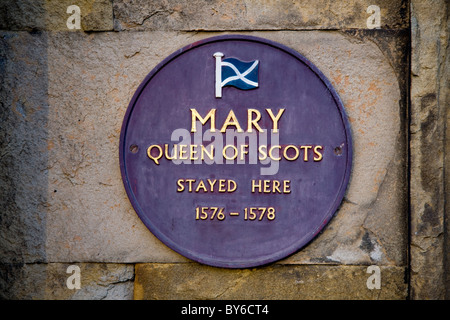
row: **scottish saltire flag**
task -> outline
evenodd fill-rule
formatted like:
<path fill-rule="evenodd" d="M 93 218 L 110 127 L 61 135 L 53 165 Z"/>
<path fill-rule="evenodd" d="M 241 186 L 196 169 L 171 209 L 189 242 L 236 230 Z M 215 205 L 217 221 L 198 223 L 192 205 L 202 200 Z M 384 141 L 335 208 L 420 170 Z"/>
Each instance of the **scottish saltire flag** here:
<path fill-rule="evenodd" d="M 233 86 L 243 90 L 253 89 L 258 87 L 258 73 L 259 61 L 255 60 L 250 62 L 244 62 L 234 58 L 222 59 L 223 53 L 217 52 L 213 55 L 216 59 L 216 77 L 215 90 L 217 99 L 222 97 L 222 87 L 229 86 Z"/>

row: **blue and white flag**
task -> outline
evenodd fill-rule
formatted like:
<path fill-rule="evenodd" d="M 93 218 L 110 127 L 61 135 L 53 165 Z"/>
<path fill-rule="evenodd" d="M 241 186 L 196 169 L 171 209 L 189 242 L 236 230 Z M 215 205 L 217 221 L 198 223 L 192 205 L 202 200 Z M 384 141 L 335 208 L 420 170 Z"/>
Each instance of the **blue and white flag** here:
<path fill-rule="evenodd" d="M 250 90 L 258 87 L 258 73 L 259 61 L 255 60 L 250 62 L 244 62 L 234 58 L 228 58 L 222 60 L 223 54 L 217 51 L 213 56 L 216 58 L 216 81 L 215 85 L 216 97 L 219 98 L 222 96 L 222 87 L 231 86 L 244 90 Z"/>

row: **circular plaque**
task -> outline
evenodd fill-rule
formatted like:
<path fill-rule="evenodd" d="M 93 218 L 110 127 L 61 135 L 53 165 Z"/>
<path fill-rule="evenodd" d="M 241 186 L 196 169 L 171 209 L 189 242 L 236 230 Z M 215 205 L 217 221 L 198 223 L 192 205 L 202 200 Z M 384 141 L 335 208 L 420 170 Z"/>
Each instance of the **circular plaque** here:
<path fill-rule="evenodd" d="M 298 52 L 272 41 L 254 37 L 230 35 L 210 38 L 191 44 L 170 55 L 150 72 L 135 92 L 124 118 L 120 139 L 120 167 L 125 188 L 132 205 L 145 226 L 166 245 L 186 257 L 201 263 L 219 267 L 242 268 L 264 265 L 286 257 L 304 247 L 326 226 L 337 210 L 345 193 L 351 170 L 352 148 L 349 124 L 341 101 L 330 83 L 316 67 Z"/>

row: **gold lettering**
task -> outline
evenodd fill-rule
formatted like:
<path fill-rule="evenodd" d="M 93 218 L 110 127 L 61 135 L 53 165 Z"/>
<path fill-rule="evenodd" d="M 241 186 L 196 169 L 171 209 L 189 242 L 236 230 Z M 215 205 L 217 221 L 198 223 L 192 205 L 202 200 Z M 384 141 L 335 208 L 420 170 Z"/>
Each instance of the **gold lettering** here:
<path fill-rule="evenodd" d="M 177 192 L 181 192 L 185 190 L 183 189 L 185 189 L 183 184 L 182 184 L 184 180 L 182 179 L 178 179 L 177 181 L 177 185 L 180 187 L 177 188 Z"/>
<path fill-rule="evenodd" d="M 217 192 L 224 193 L 226 192 L 231 193 L 237 190 L 237 184 L 235 180 L 229 179 L 218 179 L 220 180 L 212 179 L 214 180 L 208 179 L 204 180 L 202 179 L 198 180 L 192 179 L 178 179 L 176 183 L 178 187 L 177 188 L 177 192 L 181 192 L 186 191 L 190 193 L 194 192 L 197 193 L 203 191 L 203 193 L 214 192 L 214 187 L 217 182 L 218 188 Z"/>
<path fill-rule="evenodd" d="M 219 189 L 218 191 L 222 193 L 225 192 L 226 192 L 225 184 L 226 180 L 224 179 L 219 179 Z"/>
<path fill-rule="evenodd" d="M 235 126 L 238 132 L 243 132 L 243 131 L 233 111 L 231 109 L 220 131 L 221 132 L 223 133 L 226 132 L 227 127 L 230 126 Z"/>
<path fill-rule="evenodd" d="M 272 181 L 268 180 L 264 180 L 264 187 L 263 192 L 266 193 L 270 193 L 270 182 Z"/>
<path fill-rule="evenodd" d="M 191 132 L 197 132 L 196 121 L 198 120 L 204 126 L 209 120 L 211 124 L 210 129 L 211 133 L 216 131 L 215 123 L 216 115 L 216 109 L 211 109 L 203 118 L 195 108 L 191 108 Z M 247 132 L 253 132 L 254 127 L 258 132 L 265 132 L 258 123 L 261 119 L 261 112 L 256 109 L 247 109 Z M 229 126 L 234 126 L 238 132 L 244 132 L 233 110 L 230 110 L 224 123 L 219 132 L 225 133 Z M 279 122 L 285 110 L 284 108 L 279 109 L 275 116 L 271 108 L 266 108 L 266 111 L 270 117 L 273 123 L 272 127 L 273 133 L 278 133 L 279 129 Z"/>
<path fill-rule="evenodd" d="M 204 180 L 200 180 L 195 191 L 197 193 L 201 190 L 199 189 L 203 189 L 205 193 L 206 192 L 208 191 L 203 181 Z"/>
<path fill-rule="evenodd" d="M 148 157 L 154 161 L 158 166 L 159 164 L 159 159 L 163 156 L 163 152 L 162 148 L 158 145 L 152 145 L 148 147 L 147 152 Z M 154 148 L 155 148 L 159 150 L 159 155 L 155 157 L 151 154 L 151 150 Z"/>
<path fill-rule="evenodd" d="M 195 156 L 197 152 L 198 151 L 193 149 L 195 149 L 199 146 L 197 145 L 190 145 L 190 160 L 198 160 L 198 157 L 195 157 Z"/>
<path fill-rule="evenodd" d="M 191 132 L 195 132 L 197 131 L 196 126 L 196 120 L 198 119 L 201 123 L 203 126 L 210 118 L 211 122 L 211 127 L 210 132 L 215 132 L 216 128 L 215 127 L 215 115 L 216 109 L 211 109 L 207 115 L 204 118 L 200 116 L 196 109 L 191 108 Z"/>
<path fill-rule="evenodd" d="M 237 185 L 235 181 L 233 180 L 228 180 L 228 191 L 229 193 L 233 192 L 237 189 Z M 233 187 L 230 186 L 233 185 Z"/>
<path fill-rule="evenodd" d="M 267 159 L 267 152 L 266 154 L 267 149 L 267 145 L 261 145 L 258 147 L 259 153 L 259 157 L 258 157 L 260 161 L 262 161 L 266 159 Z M 264 149 L 266 150 L 263 150 Z"/>
<path fill-rule="evenodd" d="M 189 186 L 188 188 L 188 192 L 192 192 L 192 184 L 197 180 L 193 179 L 187 179 L 184 181 L 188 182 Z"/>
<path fill-rule="evenodd" d="M 274 160 L 278 160 L 277 161 L 281 160 L 281 157 L 275 158 L 274 156 L 273 158 L 272 151 L 275 148 L 281 149 L 281 146 L 277 145 L 273 146 L 269 149 L 269 157 Z"/>
<path fill-rule="evenodd" d="M 257 192 L 258 193 L 270 193 L 287 194 L 291 193 L 290 186 L 290 180 L 283 180 L 282 182 L 278 180 L 252 180 L 251 185 L 251 192 L 253 193 Z"/>
<path fill-rule="evenodd" d="M 248 121 L 247 132 L 251 132 L 253 131 L 252 126 L 253 126 L 260 132 L 264 132 L 258 124 L 258 120 L 259 121 L 261 117 L 261 113 L 258 110 L 254 109 L 248 109 Z M 256 119 L 253 119 L 253 113 L 257 114 L 256 115 Z"/>
<path fill-rule="evenodd" d="M 299 156 L 299 150 L 296 146 L 292 145 L 289 145 L 284 148 L 283 154 L 286 160 L 292 161 L 296 160 Z M 288 157 L 287 152 L 287 151 L 290 147 L 291 148 L 295 150 L 295 156 L 293 157 Z"/>
<path fill-rule="evenodd" d="M 211 188 L 211 192 L 215 191 L 214 190 L 214 186 L 216 182 L 216 180 L 215 178 L 212 182 L 210 179 L 207 179 L 208 182 Z"/>
<path fill-rule="evenodd" d="M 314 157 L 314 161 L 321 161 L 323 157 L 322 153 L 319 152 L 318 149 L 322 150 L 324 148 L 321 146 L 315 146 L 314 149 L 314 153 L 318 156 L 316 157 L 318 158 Z"/>
<path fill-rule="evenodd" d="M 307 162 L 308 160 L 308 149 L 310 149 L 313 147 L 311 146 L 301 146 L 300 148 L 304 149 L 304 161 Z"/>
<path fill-rule="evenodd" d="M 279 190 L 280 184 L 281 183 L 277 180 L 274 180 L 273 183 L 273 192 L 274 194 L 276 190 L 277 193 L 281 193 L 280 188 Z"/>
<path fill-rule="evenodd" d="M 201 160 L 202 160 L 206 159 L 204 157 L 205 152 L 206 154 L 210 160 L 213 160 L 214 156 L 214 146 L 215 145 L 211 144 L 211 149 L 210 153 L 208 153 L 206 147 L 203 145 L 201 145 Z"/>
<path fill-rule="evenodd" d="M 241 146 L 240 144 L 240 160 L 244 160 L 244 155 L 247 154 L 248 154 L 248 150 L 244 150 L 244 149 L 250 147 L 247 145 L 242 144 Z"/>
<path fill-rule="evenodd" d="M 283 192 L 285 193 L 289 193 L 291 192 L 290 187 L 290 180 L 283 180 Z"/>
<path fill-rule="evenodd" d="M 286 109 L 280 109 L 278 112 L 277 116 L 274 116 L 271 109 L 266 109 L 267 112 L 271 118 L 273 123 L 273 132 L 276 133 L 278 132 L 278 122 L 280 119 L 285 110 Z"/>
<path fill-rule="evenodd" d="M 187 154 L 187 149 L 186 151 L 187 145 L 179 145 L 179 159 L 182 160 L 186 160 L 188 159 L 187 155 L 185 158 L 184 155 Z"/>
<path fill-rule="evenodd" d="M 223 155 L 226 160 L 233 160 L 237 158 L 238 152 L 237 148 L 233 145 L 226 145 L 223 149 Z M 234 155 L 230 158 L 226 155 L 226 150 L 231 147 L 234 151 Z"/>
<path fill-rule="evenodd" d="M 179 145 L 175 144 L 173 147 L 172 152 L 172 156 L 169 155 L 169 151 L 168 149 L 169 145 L 167 144 L 165 144 L 165 155 L 166 159 L 171 160 L 176 159 L 177 155 L 177 146 Z"/>
<path fill-rule="evenodd" d="M 257 192 L 261 192 L 261 180 L 258 180 L 258 184 L 256 186 L 255 181 L 256 180 L 252 180 L 252 193 L 255 193 L 257 188 L 258 189 L 260 190 Z"/>

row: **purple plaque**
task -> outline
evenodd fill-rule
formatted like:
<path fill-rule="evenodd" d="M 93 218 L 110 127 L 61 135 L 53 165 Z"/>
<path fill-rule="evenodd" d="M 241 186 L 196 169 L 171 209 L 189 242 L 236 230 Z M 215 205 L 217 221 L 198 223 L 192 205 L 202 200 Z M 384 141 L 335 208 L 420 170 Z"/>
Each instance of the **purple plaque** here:
<path fill-rule="evenodd" d="M 329 82 L 320 71 L 299 53 L 275 42 L 255 37 L 230 35 L 210 38 L 191 44 L 170 55 L 148 74 L 133 96 L 124 118 L 120 140 L 120 165 L 125 189 L 137 214 L 150 231 L 167 246 L 188 258 L 208 265 L 231 268 L 244 268 L 268 264 L 296 252 L 309 243 L 328 223 L 339 207 L 346 190 L 351 170 L 352 148 L 349 124 L 341 101 Z"/>

